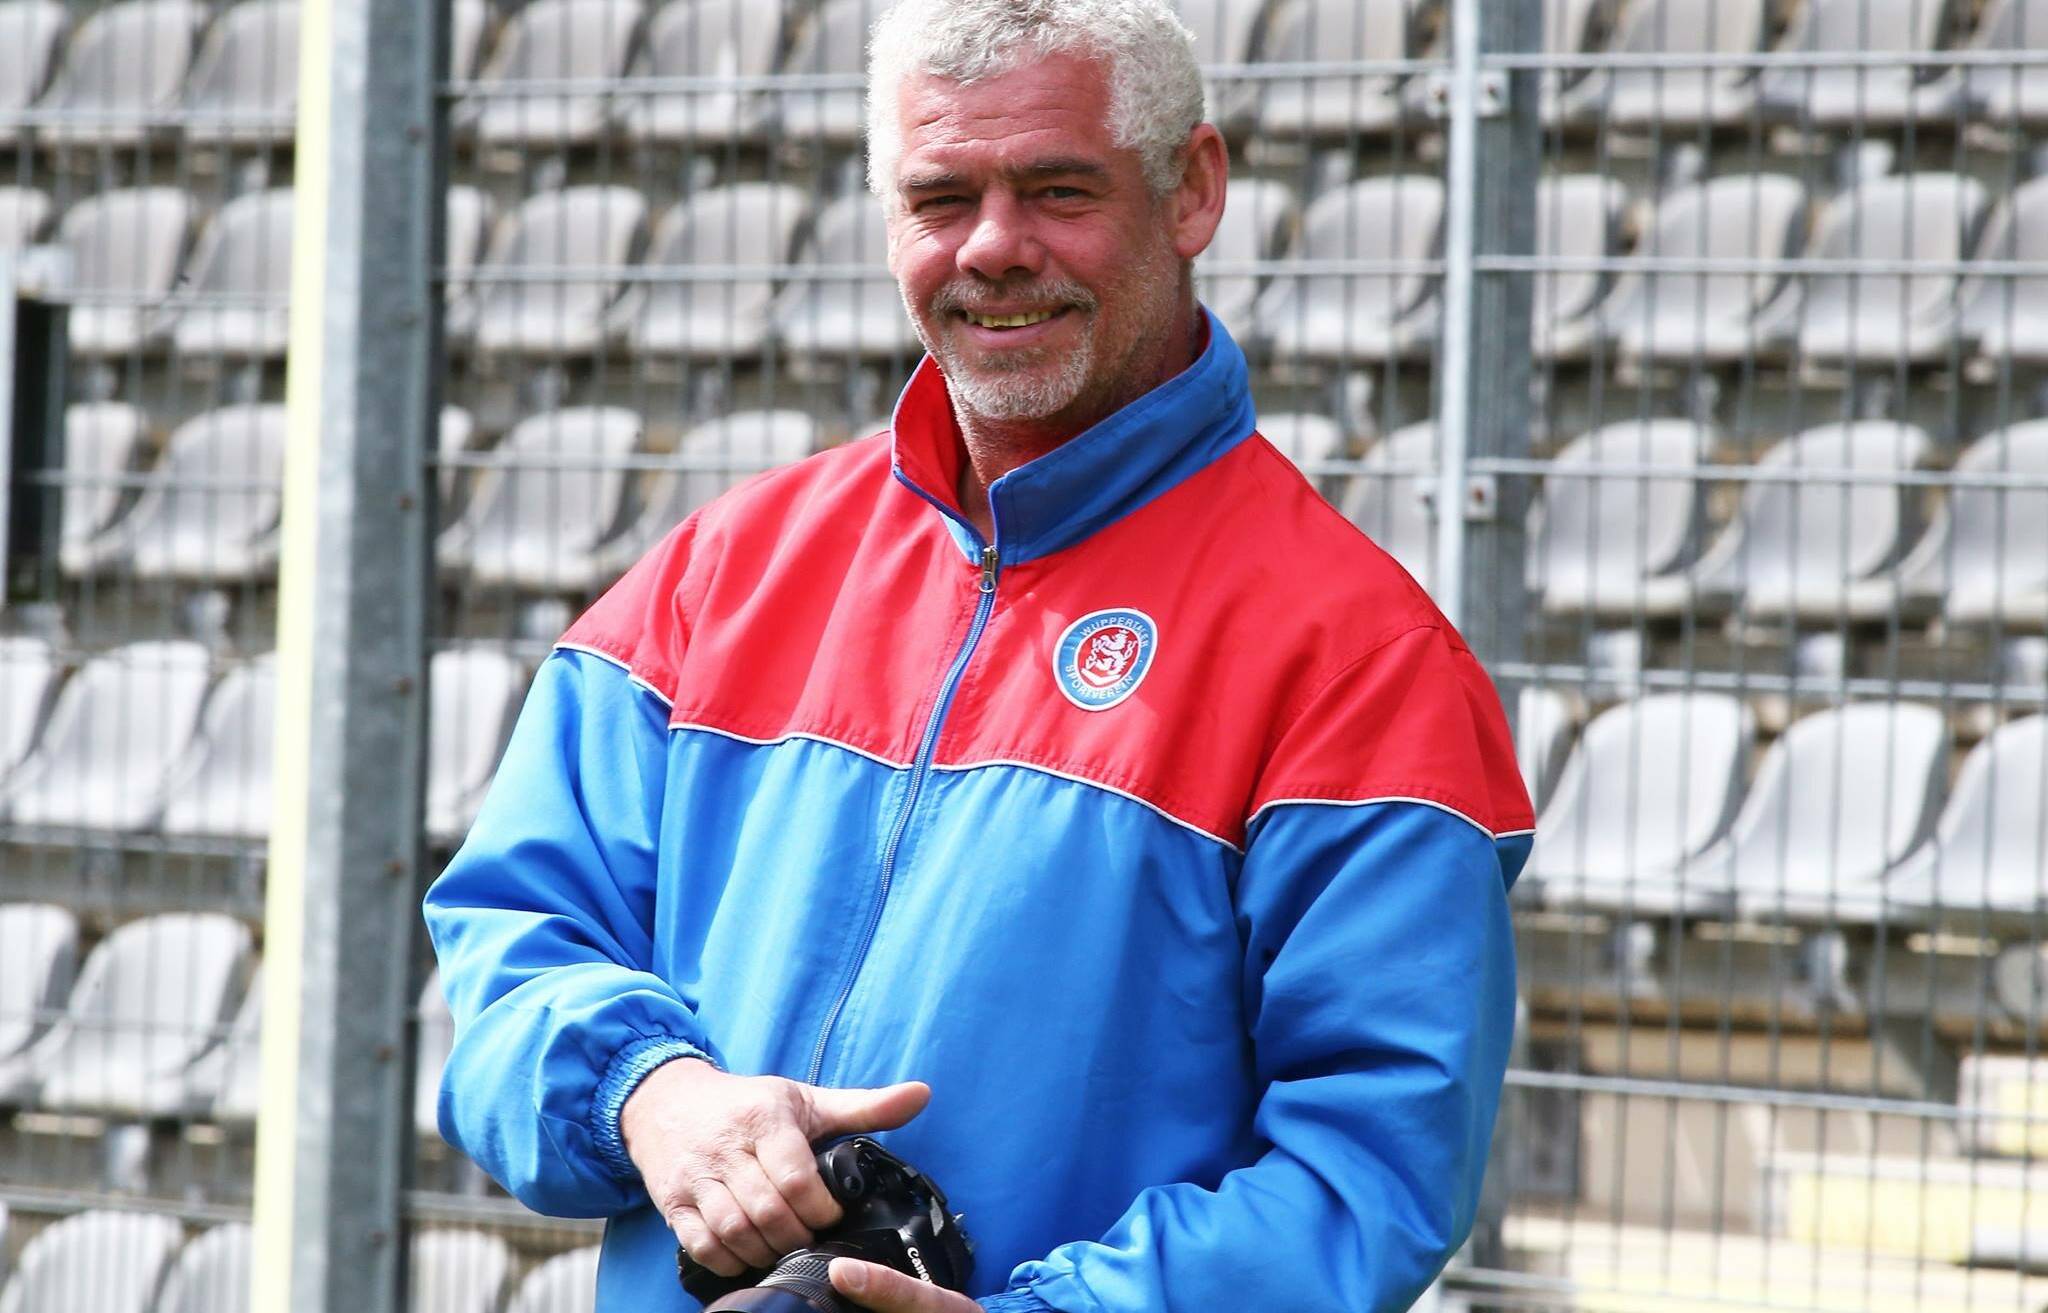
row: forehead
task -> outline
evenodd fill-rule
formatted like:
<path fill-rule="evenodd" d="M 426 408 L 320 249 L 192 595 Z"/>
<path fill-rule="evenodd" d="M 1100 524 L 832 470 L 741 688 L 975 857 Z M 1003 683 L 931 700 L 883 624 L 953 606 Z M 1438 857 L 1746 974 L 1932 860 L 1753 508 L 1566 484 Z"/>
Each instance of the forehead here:
<path fill-rule="evenodd" d="M 1082 158 L 1112 169 L 1125 159 L 1137 168 L 1137 153 L 1115 145 L 1108 124 L 1111 101 L 1107 71 L 1100 61 L 1087 56 L 1061 53 L 1030 61 L 1006 73 L 966 84 L 922 73 L 911 73 L 902 83 L 898 103 L 903 146 L 897 177 L 909 172 L 1022 169 L 1041 157 Z"/>

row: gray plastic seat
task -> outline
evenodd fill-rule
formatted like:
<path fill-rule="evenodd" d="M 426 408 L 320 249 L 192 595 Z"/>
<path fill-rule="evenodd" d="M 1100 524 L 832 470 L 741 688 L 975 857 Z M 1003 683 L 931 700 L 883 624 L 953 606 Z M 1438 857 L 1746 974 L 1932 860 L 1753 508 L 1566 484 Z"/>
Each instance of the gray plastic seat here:
<path fill-rule="evenodd" d="M 1839 67 L 1790 66 L 1767 68 L 1760 79 L 1764 107 L 1777 117 L 1820 127 L 1858 128 L 1907 122 L 1924 113 L 1937 113 L 1942 89 L 1920 83 L 1917 66 L 1902 62 Z M 1804 54 L 1916 55 L 1938 50 L 1947 6 L 1937 0 L 1804 0 L 1777 50 L 1788 57 Z"/>
<path fill-rule="evenodd" d="M 1205 68 L 1241 66 L 1251 61 L 1268 5 L 1265 0 L 1175 0 L 1174 7 L 1193 35 L 1196 58 Z M 1240 82 L 1221 82 L 1211 79 L 1207 87 L 1209 120 L 1233 135 L 1244 127 L 1256 97 L 1256 87 Z"/>
<path fill-rule="evenodd" d="M 1409 0 L 1289 0 L 1269 21 L 1263 63 L 1323 63 L 1349 61 L 1394 61 L 1409 57 L 1412 33 Z M 1269 138 L 1335 139 L 1388 132 L 1404 118 L 1400 75 L 1379 74 L 1291 78 L 1261 82 L 1257 96 L 1257 132 Z"/>
<path fill-rule="evenodd" d="M 1704 520 L 1703 487 L 1696 474 L 1715 441 L 1707 428 L 1687 419 L 1620 420 L 1574 440 L 1555 456 L 1544 479 L 1539 526 L 1532 545 L 1532 586 L 1541 588 L 1545 612 L 1610 616 L 1666 616 L 1681 613 L 1693 592 L 1682 568 L 1697 548 Z M 1670 469 L 1668 476 L 1633 472 L 1632 466 Z"/>
<path fill-rule="evenodd" d="M 2003 67 L 1984 65 L 1963 70 L 1963 94 L 1971 114 L 1993 126 L 2033 126 L 2048 123 L 2048 83 L 2044 83 L 2041 64 Z M 1990 0 L 1968 46 L 1972 52 L 2024 52 L 2037 56 L 2048 51 L 2048 0 Z"/>
<path fill-rule="evenodd" d="M 52 694 L 63 677 L 64 668 L 58 656 L 45 640 L 27 636 L 0 637 L 0 779 L 4 779 L 24 762 L 35 741 Z"/>
<path fill-rule="evenodd" d="M 1435 278 L 1420 268 L 1350 275 L 1279 273 L 1258 300 L 1255 315 L 1258 334 L 1281 356 L 1315 361 L 1379 360 L 1427 350 L 1436 337 Z M 1444 201 L 1442 182 L 1426 174 L 1365 179 L 1325 195 L 1310 205 L 1292 258 L 1309 261 L 1394 261 L 1423 265 L 1437 254 Z"/>
<path fill-rule="evenodd" d="M 1814 428 L 1778 443 L 1758 461 L 1759 470 L 1792 472 L 1787 479 L 1750 482 L 1734 519 L 1701 560 L 1694 579 L 1710 598 L 1738 600 L 1743 613 L 1753 616 L 1796 616 L 1818 620 L 1883 618 L 1900 605 L 1902 593 L 1893 567 L 1910 535 L 1908 489 L 1880 477 L 1866 482 L 1827 477 L 1826 471 L 1844 471 L 1859 477 L 1898 475 L 1926 464 L 1933 442 L 1921 429 L 1892 421 L 1860 421 Z"/>
<path fill-rule="evenodd" d="M 165 808 L 161 826 L 167 833 L 258 839 L 269 834 L 272 800 L 276 689 L 274 656 L 266 654 L 228 669 L 208 698 L 195 750 L 196 762 L 178 779 Z"/>
<path fill-rule="evenodd" d="M 38 903 L 0 903 L 0 1104 L 16 1103 L 33 1084 L 33 1064 L 27 1060 L 37 1041 L 59 1017 L 76 972 L 80 933 L 77 919 L 68 908 Z"/>
<path fill-rule="evenodd" d="M 185 1246 L 172 1265 L 151 1313 L 250 1313 L 250 1275 L 254 1260 L 252 1227 L 235 1222 L 212 1226 Z"/>
<path fill-rule="evenodd" d="M 300 0 L 242 0 L 220 14 L 206 40 L 186 84 L 183 101 L 188 140 L 249 145 L 291 141 L 296 129 Z"/>
<path fill-rule="evenodd" d="M 1607 124 L 1638 129 L 1660 127 L 1680 132 L 1702 124 L 1719 125 L 1739 124 L 1749 118 L 1758 102 L 1754 69 L 1739 67 L 1712 68 L 1621 68 L 1591 72 L 1563 98 L 1565 116 L 1597 116 Z M 1765 0 L 1639 0 L 1624 9 L 1608 48 L 1624 56 L 1747 56 L 1761 51 L 1769 30 Z"/>
<path fill-rule="evenodd" d="M 260 1111 L 262 1084 L 260 1052 L 263 993 L 261 966 L 254 969 L 221 1043 L 202 1055 L 193 1066 L 189 1086 L 195 1106 L 204 1103 L 217 1121 L 247 1124 L 256 1121 Z"/>
<path fill-rule="evenodd" d="M 650 243 L 646 265 L 650 270 L 674 268 L 700 274 L 719 268 L 779 266 L 791 261 L 796 234 L 808 210 L 807 195 L 793 186 L 748 181 L 709 190 L 684 200 L 662 218 Z M 757 356 L 767 344 L 775 286 L 769 278 L 749 277 L 646 285 L 632 289 L 622 299 L 614 319 L 622 324 L 622 338 L 635 354 L 720 359 Z"/>
<path fill-rule="evenodd" d="M 1800 718 L 1768 749 L 1728 837 L 1696 862 L 1687 882 L 1695 890 L 1724 890 L 1736 896 L 1745 917 L 1869 921 L 1881 913 L 1877 902 L 1883 874 L 1911 852 L 1933 826 L 1947 777 L 1952 742 L 1946 718 L 1935 707 L 1909 702 L 1853 703 Z"/>
<path fill-rule="evenodd" d="M 0 252 L 16 252 L 33 245 L 47 226 L 54 210 L 49 195 L 36 187 L 0 185 Z M 4 7 L 0 7 L 0 16 L 4 16 Z"/>
<path fill-rule="evenodd" d="M 1222 272 L 1228 265 L 1272 261 L 1297 224 L 1295 192 L 1287 184 L 1265 179 L 1251 178 L 1231 181 L 1223 219 L 1210 245 L 1195 261 L 1197 288 L 1203 303 L 1241 340 L 1249 340 L 1254 331 L 1254 309 L 1264 278 L 1257 274 Z"/>
<path fill-rule="evenodd" d="M 84 300 L 69 309 L 68 340 L 74 355 L 95 358 L 124 355 L 158 345 L 164 330 L 157 311 L 170 291 L 186 246 L 194 209 L 190 195 L 179 187 L 145 187 L 105 192 L 77 203 L 60 222 L 56 244 L 69 251 L 73 262 L 72 287 Z"/>
<path fill-rule="evenodd" d="M 457 103 L 451 125 L 490 146 L 563 147 L 591 143 L 603 135 L 610 111 L 606 97 L 595 91 L 515 90 L 521 82 L 610 80 L 621 76 L 644 14 L 640 0 L 535 0 L 511 14 L 476 80 L 490 91 Z"/>
<path fill-rule="evenodd" d="M 419 1136 L 438 1142 L 438 1097 L 442 1074 L 452 1050 L 454 1035 L 454 1022 L 435 970 L 430 972 L 417 1001 L 418 1039 L 414 1079 L 414 1125 Z"/>
<path fill-rule="evenodd" d="M 150 119 L 172 109 L 191 64 L 195 37 L 208 18 L 205 5 L 186 0 L 124 0 L 93 11 L 74 31 L 56 76 L 35 106 L 38 113 L 62 116 L 37 124 L 36 135 L 40 144 L 131 146 L 141 143 L 150 132 Z"/>
<path fill-rule="evenodd" d="M 634 62 L 635 77 L 672 78 L 756 78 L 771 73 L 782 42 L 786 6 L 779 0 L 670 0 L 650 18 L 643 50 Z M 635 140 L 676 144 L 758 140 L 766 134 L 766 121 L 760 92 L 749 89 L 710 87 L 699 90 L 674 90 L 623 95 L 616 112 L 623 130 Z"/>
<path fill-rule="evenodd" d="M 59 559 L 62 572 L 74 576 L 90 574 L 119 558 L 124 549 L 119 523 L 122 510 L 132 504 L 137 494 L 124 483 L 139 469 L 150 444 L 149 416 L 140 408 L 125 402 L 80 402 L 67 408 L 66 420 Z"/>
<path fill-rule="evenodd" d="M 1755 319 L 1786 285 L 1783 274 L 1661 272 L 1623 274 L 1601 312 L 1607 330 L 1623 356 L 1661 361 L 1727 364 L 1769 352 Z M 1794 254 L 1801 236 L 1806 208 L 1805 189 L 1797 179 L 1781 174 L 1736 174 L 1674 190 L 1663 199 L 1635 254 L 1642 259 L 1674 262 L 1710 260 L 1776 260 Z"/>
<path fill-rule="evenodd" d="M 607 577 L 621 574 L 694 510 L 756 474 L 803 459 L 819 449 L 821 437 L 816 420 L 803 410 L 736 411 L 695 426 L 677 441 L 672 468 L 656 473 L 645 497 L 647 509 L 628 532 L 604 548 L 600 555 L 600 573 Z"/>
<path fill-rule="evenodd" d="M 883 206 L 864 191 L 831 203 L 818 217 L 812 238 L 803 246 L 798 266 L 825 267 L 863 266 L 873 271 L 873 277 L 799 278 L 784 289 L 774 312 L 776 336 L 789 351 L 809 357 L 887 358 L 914 361 L 924 351 L 908 317 L 894 281 L 887 274 L 888 242 Z"/>
<path fill-rule="evenodd" d="M 1611 177 L 1583 174 L 1544 177 L 1537 186 L 1535 252 L 1539 258 L 1558 260 L 1596 260 L 1611 256 L 1617 249 L 1622 212 L 1628 200 L 1625 188 Z M 1532 349 L 1538 356 L 1559 359 L 1583 359 L 1603 335 L 1597 306 L 1609 283 L 1609 275 L 1598 271 L 1554 270 L 1535 274 L 1532 301 Z"/>
<path fill-rule="evenodd" d="M 1945 272 L 1913 274 L 1849 271 L 1812 276 L 1797 327 L 1802 354 L 1819 361 L 1935 362 L 1945 354 L 1957 330 L 1956 276 Z M 1821 260 L 1958 262 L 1985 206 L 1985 188 L 1973 178 L 1926 172 L 1869 179 L 1836 197 L 1821 214 L 1811 254 Z"/>
<path fill-rule="evenodd" d="M 181 640 L 149 640 L 118 647 L 89 659 L 61 690 L 37 748 L 10 779 L 6 813 L 17 824 L 132 830 L 150 828 L 161 814 L 170 773 L 181 763 L 196 733 L 199 709 L 212 674 L 208 654 L 199 644 Z"/>
<path fill-rule="evenodd" d="M 1963 478 L 2016 477 L 2032 486 L 2007 488 L 1961 485 L 1951 488 L 1925 539 L 1899 568 L 1904 589 L 1920 599 L 1938 599 L 1944 619 L 1954 625 L 1998 625 L 2036 630 L 2048 625 L 2048 420 L 2034 420 L 1988 434 L 1969 446 L 1956 461 L 1955 473 Z"/>
<path fill-rule="evenodd" d="M 444 564 L 467 567 L 476 583 L 548 591 L 586 591 L 602 581 L 597 549 L 620 527 L 630 473 L 618 463 L 641 450 L 642 420 L 636 412 L 616 407 L 575 407 L 531 416 L 520 422 L 490 454 L 475 483 L 470 503 L 439 552 Z"/>
<path fill-rule="evenodd" d="M 569 268 L 618 268 L 628 264 L 645 228 L 646 202 L 637 190 L 624 186 L 587 185 L 530 196 L 499 224 L 480 267 L 484 270 L 502 270 L 531 275 Z M 543 277 L 540 281 L 484 282 L 475 297 L 474 346 L 481 352 L 552 356 L 584 356 L 593 353 L 601 342 L 604 314 L 617 289 L 616 280 Z"/>
<path fill-rule="evenodd" d="M 170 435 L 162 461 L 151 474 L 136 505 L 123 522 L 130 570 L 137 579 L 172 578 L 216 583 L 270 577 L 276 571 L 286 442 L 286 409 L 281 403 L 226 406 L 192 418 Z"/>
<path fill-rule="evenodd" d="M 1424 421 L 1393 431 L 1369 449 L 1360 462 L 1361 472 L 1353 477 L 1340 503 L 1343 514 L 1390 554 L 1426 591 L 1433 587 L 1436 543 L 1434 518 L 1429 509 L 1436 477 L 1432 470 L 1438 441 L 1434 422 Z"/>
<path fill-rule="evenodd" d="M 785 75 L 807 77 L 826 75 L 864 76 L 868 32 L 873 22 L 887 6 L 887 0 L 827 0 L 801 27 L 779 71 Z M 841 89 L 791 87 L 770 92 L 778 135 L 783 139 L 843 147 L 859 143 L 865 131 L 865 95 L 860 86 Z"/>
<path fill-rule="evenodd" d="M 526 668 L 509 652 L 481 643 L 435 652 L 429 668 L 431 717 L 424 812 L 427 833 L 440 838 L 459 839 L 471 823 L 492 778 L 528 681 Z"/>
<path fill-rule="evenodd" d="M 1591 48 L 1593 20 L 1603 7 L 1603 0 L 1542 0 L 1541 35 L 1543 53 L 1552 56 L 1581 56 Z M 1540 71 L 1539 113 L 1543 122 L 1554 125 L 1565 116 L 1573 94 L 1592 74 L 1585 70 L 1561 70 L 1547 69 Z"/>
<path fill-rule="evenodd" d="M 539 1265 L 524 1278 L 505 1313 L 595 1313 L 595 1297 L 600 1250 L 599 1246 L 589 1246 L 554 1256 Z"/>
<path fill-rule="evenodd" d="M 1669 910 L 1693 860 L 1725 832 L 1734 812 L 1754 733 L 1753 713 L 1741 701 L 1716 692 L 1654 693 L 1613 707 L 1595 717 L 1582 733 L 1536 826 L 1537 835 L 1526 873 L 1551 903 L 1623 908 L 1639 904 L 1647 913 Z"/>
<path fill-rule="evenodd" d="M 165 306 L 173 347 L 183 357 L 246 360 L 283 360 L 289 340 L 289 299 L 292 259 L 293 191 L 288 187 L 241 195 L 223 206 L 201 235 L 190 260 L 184 287 Z"/>
<path fill-rule="evenodd" d="M 446 247 L 444 259 L 447 275 L 444 291 L 446 306 L 443 333 L 450 350 L 467 350 L 473 335 L 477 290 L 468 277 L 481 259 L 496 218 L 495 205 L 489 194 L 474 186 L 459 184 L 449 187 L 444 212 Z"/>
<path fill-rule="evenodd" d="M 27 108 L 46 87 L 58 45 L 68 25 L 68 10 L 59 0 L 7 0 L 0 4 L 0 49 L 10 52 L 9 57 L 0 61 L 0 117 L 16 115 Z M 12 145 L 20 139 L 24 129 L 11 123 L 0 122 L 0 145 Z"/>
<path fill-rule="evenodd" d="M 1517 762 L 1529 795 L 1539 808 L 1546 802 L 1571 743 L 1579 718 L 1576 700 L 1555 688 L 1527 684 L 1518 692 L 1514 728 Z"/>
<path fill-rule="evenodd" d="M 2032 715 L 2005 723 L 1972 750 L 1962 765 L 1932 838 L 1885 879 L 1884 896 L 1894 906 L 1968 912 L 1982 910 L 2039 915 L 2048 892 L 2048 814 L 2041 802 L 2048 794 L 2048 716 Z"/>
<path fill-rule="evenodd" d="M 415 1231 L 411 1244 L 410 1313 L 496 1313 L 503 1300 L 513 1264 L 511 1249 L 500 1236 L 482 1231 L 462 1229 L 438 1229 Z"/>
<path fill-rule="evenodd" d="M 468 80 L 474 77 L 482 57 L 484 42 L 493 15 L 490 0 L 452 0 L 450 8 L 450 75 L 457 80 Z"/>
<path fill-rule="evenodd" d="M 167 913 L 123 924 L 106 937 L 86 959 L 63 1015 L 35 1050 L 39 1105 L 48 1110 L 139 1118 L 177 1116 L 197 1110 L 193 1081 L 196 1061 L 220 1040 L 253 961 L 251 932 L 238 919 L 215 913 Z"/>
<path fill-rule="evenodd" d="M 149 1313 L 159 1281 L 183 1237 L 178 1221 L 163 1215 L 93 1209 L 59 1219 L 30 1239 L 23 1249 L 14 1274 L 0 1291 L 0 1313 Z"/>
<path fill-rule="evenodd" d="M 1998 367 L 2011 360 L 2035 365 L 2048 362 L 2048 278 L 1975 274 L 1964 282 L 1960 295 L 1964 307 L 1962 332 L 1976 343 L 1976 354 Z M 2036 178 L 2016 188 L 1997 206 L 1986 223 L 1975 257 L 1980 262 L 2041 263 L 2048 260 L 2048 178 Z M 2048 10 L 2044 10 L 2043 22 L 2048 24 Z"/>

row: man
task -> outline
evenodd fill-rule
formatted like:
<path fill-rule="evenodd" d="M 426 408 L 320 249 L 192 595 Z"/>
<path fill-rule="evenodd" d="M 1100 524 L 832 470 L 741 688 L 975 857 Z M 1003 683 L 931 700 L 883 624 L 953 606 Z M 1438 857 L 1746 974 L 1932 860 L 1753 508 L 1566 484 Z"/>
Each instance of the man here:
<path fill-rule="evenodd" d="M 904 0 L 878 24 L 872 52 L 871 178 L 888 207 L 892 270 L 928 351 L 884 433 L 758 478 L 694 515 L 577 623 L 542 669 L 477 827 L 426 903 L 458 1034 L 441 1093 L 442 1131 L 539 1211 L 609 1217 L 597 1306 L 618 1313 L 694 1308 L 674 1278 L 674 1246 L 728 1275 L 796 1249 L 839 1215 L 810 1160 L 817 1142 L 871 1130 L 944 1187 L 979 1246 L 968 1296 L 842 1259 L 830 1279 L 852 1302 L 887 1313 L 1405 1308 L 1469 1231 L 1510 1036 L 1515 986 L 1506 892 L 1527 851 L 1531 820 L 1496 695 L 1471 653 L 1410 579 L 1326 504 L 1255 428 L 1243 355 L 1193 298 L 1191 270 L 1224 209 L 1227 152 L 1206 123 L 1190 40 L 1163 0 Z"/>

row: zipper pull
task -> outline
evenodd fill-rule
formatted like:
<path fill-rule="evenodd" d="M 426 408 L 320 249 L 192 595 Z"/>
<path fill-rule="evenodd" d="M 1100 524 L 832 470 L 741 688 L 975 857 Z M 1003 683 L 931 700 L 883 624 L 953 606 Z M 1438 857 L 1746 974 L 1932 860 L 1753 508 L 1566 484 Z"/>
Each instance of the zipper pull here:
<path fill-rule="evenodd" d="M 979 591 L 985 594 L 995 592 L 999 559 L 998 549 L 992 544 L 984 547 L 982 554 L 982 565 L 979 586 Z"/>

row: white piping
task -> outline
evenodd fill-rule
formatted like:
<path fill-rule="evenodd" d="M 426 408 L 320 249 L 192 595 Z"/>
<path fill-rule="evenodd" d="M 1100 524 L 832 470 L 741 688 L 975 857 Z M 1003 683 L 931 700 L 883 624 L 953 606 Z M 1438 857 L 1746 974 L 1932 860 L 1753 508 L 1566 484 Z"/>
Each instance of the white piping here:
<path fill-rule="evenodd" d="M 849 743 L 813 733 L 801 731 L 791 731 L 773 738 L 756 738 L 714 726 L 690 722 L 674 722 L 669 727 L 671 731 L 688 730 L 699 731 L 758 746 L 772 746 L 796 740 L 810 741 L 842 749 L 892 769 L 901 770 L 909 768 L 909 763 L 897 762 Z"/>
<path fill-rule="evenodd" d="M 1271 800 L 1259 807 L 1247 821 L 1247 831 L 1268 810 L 1277 806 L 1318 804 L 1332 806 L 1351 807 L 1394 802 L 1414 803 L 1434 808 L 1462 820 L 1493 840 L 1524 834 L 1533 834 L 1534 830 L 1522 830 L 1496 833 L 1465 813 L 1435 800 L 1401 795 L 1384 796 L 1358 799 L 1301 798 L 1283 798 Z"/>
<path fill-rule="evenodd" d="M 1239 845 L 1181 818 L 1140 796 L 1093 779 L 1057 770 L 1040 764 L 1009 759 L 988 759 L 976 761 L 942 765 L 934 763 L 932 770 L 958 772 L 994 766 L 1005 766 L 1034 771 L 1113 794 L 1143 806 L 1172 823 L 1239 853 L 1244 851 Z"/>
<path fill-rule="evenodd" d="M 673 700 L 634 671 L 630 664 L 613 654 L 594 648 L 570 642 L 557 642 L 553 650 L 577 652 L 603 660 L 621 669 L 628 677 L 630 682 L 643 689 L 672 710 Z"/>

